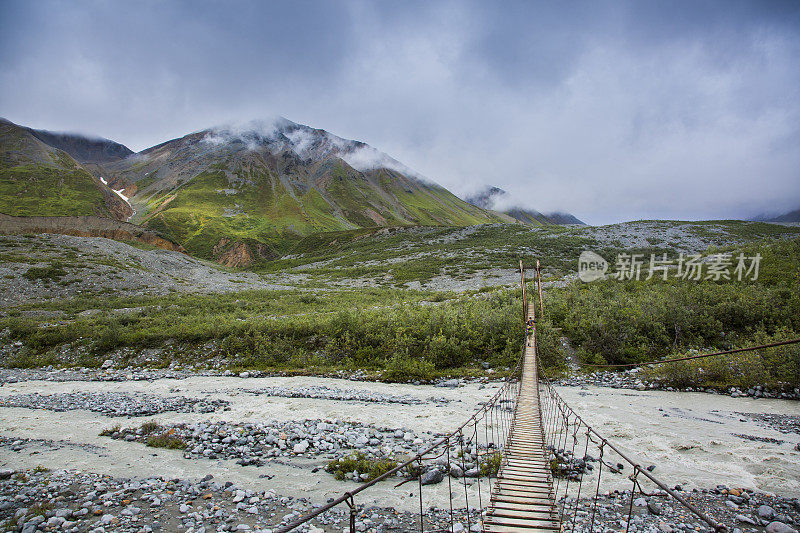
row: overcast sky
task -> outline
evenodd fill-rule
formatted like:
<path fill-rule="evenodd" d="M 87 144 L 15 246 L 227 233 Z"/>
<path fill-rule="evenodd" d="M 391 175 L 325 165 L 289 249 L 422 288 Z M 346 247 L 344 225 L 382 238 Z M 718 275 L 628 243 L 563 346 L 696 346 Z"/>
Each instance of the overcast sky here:
<path fill-rule="evenodd" d="M 137 150 L 220 123 L 278 115 L 370 144 L 459 194 L 487 184 L 503 187 L 522 203 L 542 210 L 565 209 L 592 224 L 644 218 L 704 219 L 733 218 L 800 208 L 800 1 L 583 2 L 346 2 L 62 1 L 0 1 L 0 117 L 37 128 L 83 132 L 110 138 Z"/>

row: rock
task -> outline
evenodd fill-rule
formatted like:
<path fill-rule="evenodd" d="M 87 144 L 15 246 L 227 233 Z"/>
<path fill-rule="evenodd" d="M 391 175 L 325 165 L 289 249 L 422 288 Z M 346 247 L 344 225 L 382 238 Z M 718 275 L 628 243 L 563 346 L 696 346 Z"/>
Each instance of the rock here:
<path fill-rule="evenodd" d="M 737 514 L 735 518 L 738 522 L 746 523 L 752 525 L 756 525 L 756 521 L 749 517 L 743 514 Z"/>
<path fill-rule="evenodd" d="M 111 524 L 115 517 L 111 514 L 103 514 L 100 520 L 104 525 L 108 525 Z"/>
<path fill-rule="evenodd" d="M 647 506 L 647 501 L 645 498 L 639 497 L 641 498 L 637 498 L 633 501 L 633 505 L 639 507 L 643 507 Z"/>
<path fill-rule="evenodd" d="M 768 524 L 766 528 L 766 533 L 797 533 L 797 530 L 782 522 L 777 521 L 773 521 Z"/>
<path fill-rule="evenodd" d="M 308 440 L 304 440 L 294 445 L 293 449 L 294 453 L 305 453 L 308 448 L 310 444 Z"/>
<path fill-rule="evenodd" d="M 9 479 L 15 472 L 14 470 L 10 469 L 0 469 L 0 479 Z"/>
<path fill-rule="evenodd" d="M 422 474 L 421 484 L 423 485 L 436 484 L 442 481 L 444 477 L 443 473 L 437 468 L 433 468 L 428 470 Z"/>
<path fill-rule="evenodd" d="M 113 360 L 109 359 L 108 359 L 104 361 L 101 366 L 101 369 L 105 370 L 110 368 L 113 366 L 114 362 Z"/>
<path fill-rule="evenodd" d="M 459 466 L 455 464 L 452 464 L 450 468 L 450 475 L 455 478 L 459 478 L 463 477 L 464 473 L 463 469 Z"/>
<path fill-rule="evenodd" d="M 648 511 L 652 514 L 655 515 L 660 515 L 662 512 L 662 508 L 660 504 L 654 501 L 649 501 L 647 504 Z"/>
<path fill-rule="evenodd" d="M 436 384 L 437 387 L 455 388 L 459 386 L 460 383 L 458 379 L 451 379 Z"/>
<path fill-rule="evenodd" d="M 774 509 L 767 505 L 762 505 L 758 507 L 757 512 L 758 517 L 766 520 L 770 520 L 774 518 L 776 513 Z"/>
<path fill-rule="evenodd" d="M 250 377 L 250 373 L 246 371 L 242 372 L 239 375 L 240 378 L 248 378 Z"/>
<path fill-rule="evenodd" d="M 452 527 L 451 531 L 453 532 L 451 533 L 462 533 L 465 529 L 463 525 L 459 522 L 455 522 Z"/>

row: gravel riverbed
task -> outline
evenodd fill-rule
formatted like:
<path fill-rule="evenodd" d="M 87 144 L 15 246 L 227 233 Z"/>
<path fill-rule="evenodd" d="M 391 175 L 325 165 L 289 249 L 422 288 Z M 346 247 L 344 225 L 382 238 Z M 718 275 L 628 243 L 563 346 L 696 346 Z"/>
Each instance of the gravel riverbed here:
<path fill-rule="evenodd" d="M 0 517 L 24 527 L 68 531 L 178 531 L 271 529 L 292 513 L 302 513 L 357 486 L 353 480 L 338 481 L 324 469 L 330 461 L 357 450 L 377 457 L 412 454 L 436 436 L 451 430 L 497 391 L 498 383 L 451 383 L 447 386 L 392 384 L 311 377 L 175 376 L 149 379 L 69 380 L 5 381 L 0 389 L 0 467 L 16 472 L 0 482 Z M 751 500 L 729 518 L 757 516 L 756 501 L 770 501 L 776 516 L 785 514 L 787 527 L 797 528 L 792 501 L 800 495 L 800 435 L 796 430 L 800 407 L 794 401 L 648 390 L 644 391 L 586 386 L 559 386 L 559 393 L 600 430 L 646 465 L 655 465 L 655 474 L 706 504 L 731 510 L 727 495 L 709 487 L 725 485 L 747 493 Z M 358 496 L 358 519 L 363 531 L 404 531 L 413 528 L 418 502 L 415 482 L 395 488 L 399 480 L 381 482 Z M 664 512 L 659 516 L 638 505 L 636 527 L 642 531 L 682 531 L 697 525 L 671 508 L 668 499 L 657 495 L 646 497 L 660 503 Z M 630 482 L 625 472 L 602 479 L 601 498 L 607 508 L 601 518 L 608 529 L 616 530 Z M 425 485 L 426 520 L 442 523 L 449 513 L 446 481 Z M 137 431 L 148 422 L 188 443 L 184 449 L 153 448 Z M 324 531 L 342 531 L 347 522 L 346 508 L 329 513 L 313 526 Z M 477 501 L 478 478 L 461 478 L 472 501 Z M 154 412 L 139 416 L 130 399 L 159 399 L 142 407 Z M 743 531 L 764 531 L 765 524 L 737 522 Z M 196 412 L 194 400 L 216 407 L 211 412 Z M 34 508 L 37 501 L 53 502 L 52 509 Z M 169 397 L 186 399 L 181 401 L 170 408 Z M 35 400 L 23 407 L 20 397 Z M 149 504 L 156 496 L 161 505 Z M 463 528 L 468 525 L 462 508 Z"/>

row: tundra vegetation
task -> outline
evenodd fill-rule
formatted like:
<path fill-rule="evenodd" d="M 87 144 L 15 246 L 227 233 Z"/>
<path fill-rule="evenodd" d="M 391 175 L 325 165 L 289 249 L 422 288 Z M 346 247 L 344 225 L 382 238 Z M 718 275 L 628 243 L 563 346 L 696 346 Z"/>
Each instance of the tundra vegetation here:
<path fill-rule="evenodd" d="M 524 334 L 520 295 L 517 286 L 487 287 L 462 292 L 408 289 L 407 282 L 425 282 L 444 274 L 456 279 L 504 266 L 509 272 L 521 257 L 528 264 L 541 257 L 546 282 L 556 280 L 574 268 L 575 260 L 584 247 L 612 257 L 642 235 L 625 236 L 622 224 L 611 239 L 586 229 L 556 228 L 537 230 L 515 225 L 494 225 L 471 228 L 406 228 L 376 231 L 362 230 L 311 235 L 301 241 L 291 255 L 252 268 L 265 276 L 302 273 L 309 275 L 296 290 L 252 290 L 210 295 L 194 293 L 131 297 L 97 292 L 76 298 L 34 302 L 5 309 L 0 317 L 1 334 L 23 345 L 5 358 L 5 366 L 29 367 L 53 364 L 97 367 L 110 357 L 118 365 L 187 366 L 318 374 L 360 370 L 367 376 L 389 381 L 428 380 L 440 377 L 484 375 L 488 368 L 498 377 L 513 369 L 519 357 Z M 585 371 L 593 370 L 592 364 L 635 363 L 706 351 L 723 350 L 797 337 L 800 330 L 800 241 L 795 228 L 773 225 L 726 222 L 690 224 L 690 240 L 704 236 L 721 246 L 706 249 L 706 255 L 724 252 L 762 255 L 758 280 L 692 281 L 672 278 L 635 281 L 559 282 L 545 288 L 545 312 L 537 324 L 539 347 L 545 367 L 555 376 L 567 368 L 562 340 L 570 341 Z M 800 347 L 788 347 L 654 367 L 646 375 L 679 386 L 800 385 Z M 57 279 L 73 266 L 68 254 L 47 266 L 32 267 L 28 279 L 43 283 Z M 674 258 L 680 249 L 674 241 L 653 238 L 650 246 L 632 248 L 646 254 L 667 253 Z M 338 286 L 330 282 L 370 278 L 382 281 L 371 287 Z M 680 223 L 658 223 L 669 229 Z"/>

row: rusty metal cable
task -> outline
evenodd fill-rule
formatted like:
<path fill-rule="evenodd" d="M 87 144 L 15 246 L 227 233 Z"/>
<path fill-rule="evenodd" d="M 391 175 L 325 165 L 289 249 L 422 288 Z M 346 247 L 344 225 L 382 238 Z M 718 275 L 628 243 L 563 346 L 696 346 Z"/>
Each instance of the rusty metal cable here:
<path fill-rule="evenodd" d="M 797 338 L 788 340 L 765 344 L 748 347 L 690 356 L 652 361 L 635 363 L 611 364 L 605 364 L 583 363 L 583 366 L 605 368 L 628 368 L 683 361 L 744 352 L 800 343 L 800 338 Z"/>

